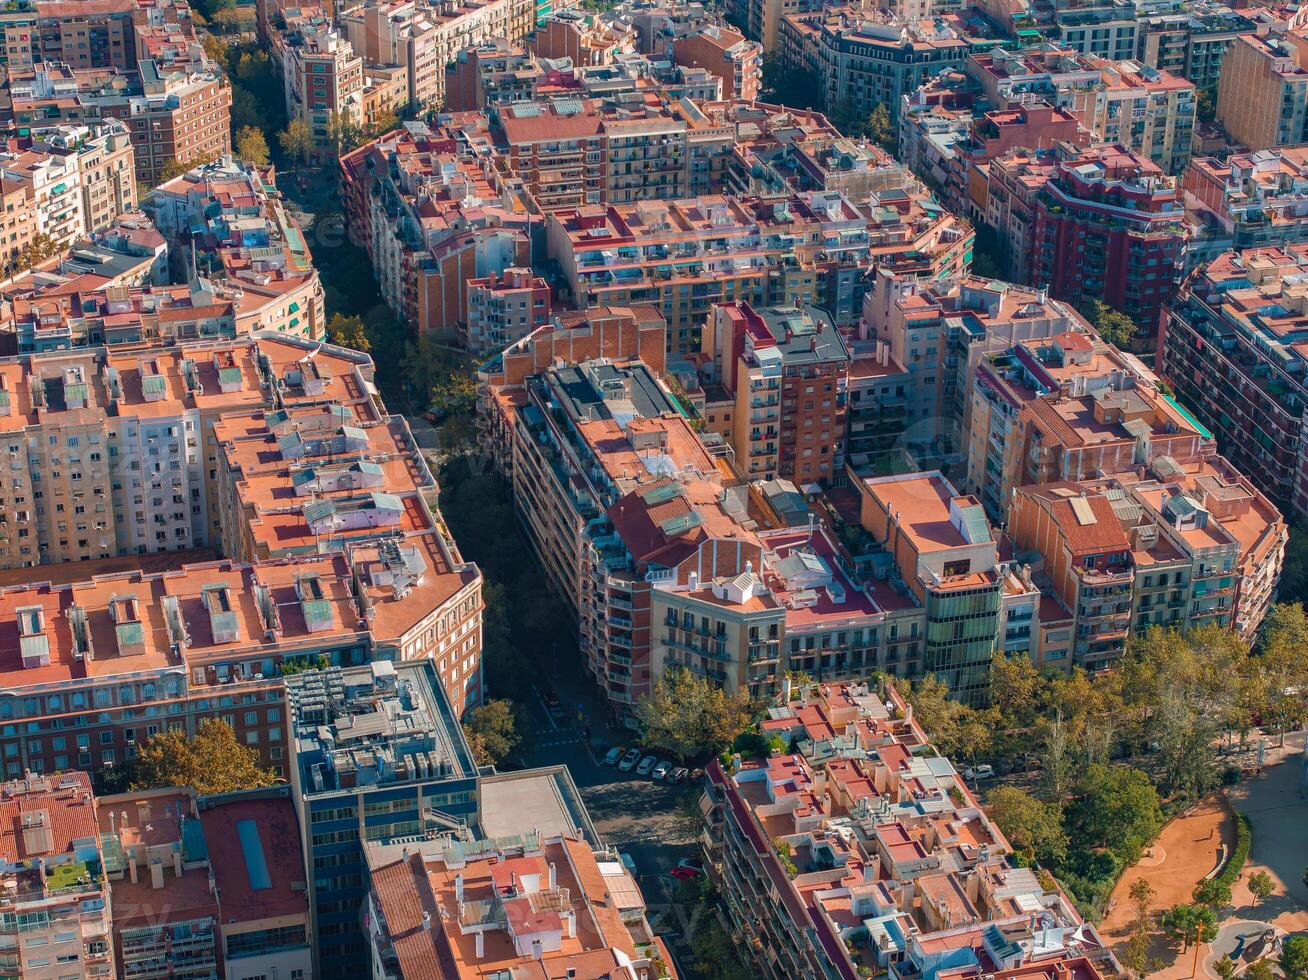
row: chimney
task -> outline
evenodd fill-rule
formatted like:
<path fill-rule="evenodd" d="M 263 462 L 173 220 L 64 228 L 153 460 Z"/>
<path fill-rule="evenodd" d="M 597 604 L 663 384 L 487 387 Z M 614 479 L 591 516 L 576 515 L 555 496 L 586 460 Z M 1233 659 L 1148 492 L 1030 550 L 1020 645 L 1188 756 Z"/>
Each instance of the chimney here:
<path fill-rule="evenodd" d="M 128 868 L 130 881 L 134 884 L 138 883 L 139 879 L 139 872 L 136 852 L 133 850 L 128 853 Z"/>
<path fill-rule="evenodd" d="M 575 912 L 570 908 L 564 910 L 562 914 L 563 938 L 573 938 L 575 934 Z"/>
<path fill-rule="evenodd" d="M 462 902 L 464 899 L 464 879 L 461 873 L 455 875 L 454 883 L 455 895 L 457 901 Z"/>
<path fill-rule="evenodd" d="M 151 883 L 152 889 L 158 890 L 164 888 L 164 875 L 162 862 L 158 860 L 151 860 L 150 865 Z"/>
<path fill-rule="evenodd" d="M 548 875 L 549 889 L 553 890 L 557 888 L 557 873 L 555 864 L 552 860 L 548 866 Z"/>
<path fill-rule="evenodd" d="M 478 930 L 475 934 L 475 957 L 479 959 L 483 958 L 485 954 L 484 943 L 484 932 Z"/>
<path fill-rule="evenodd" d="M 783 705 L 788 705 L 792 698 L 792 680 L 790 676 L 786 676 L 783 681 L 782 686 L 782 701 Z"/>
<path fill-rule="evenodd" d="M 541 939 L 533 939 L 532 944 L 532 956 L 538 961 L 543 961 L 543 945 Z"/>
<path fill-rule="evenodd" d="M 183 874 L 181 849 L 179 844 L 173 852 L 173 867 L 176 876 L 180 878 Z"/>
<path fill-rule="evenodd" d="M 431 922 L 431 913 L 428 911 L 424 911 L 423 916 L 423 929 L 425 930 L 430 928 Z"/>

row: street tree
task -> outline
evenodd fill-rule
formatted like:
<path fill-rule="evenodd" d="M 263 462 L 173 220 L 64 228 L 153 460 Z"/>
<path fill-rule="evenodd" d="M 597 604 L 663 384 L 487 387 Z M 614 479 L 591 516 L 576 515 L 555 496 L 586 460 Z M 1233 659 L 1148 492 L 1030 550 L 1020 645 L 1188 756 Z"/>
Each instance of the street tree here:
<path fill-rule="evenodd" d="M 314 144 L 312 131 L 306 122 L 300 119 L 291 119 L 286 128 L 277 134 L 277 139 L 283 150 L 287 155 L 303 164 L 307 164 L 308 158 L 313 149 Z"/>
<path fill-rule="evenodd" d="M 269 148 L 265 137 L 262 131 L 252 126 L 244 126 L 238 132 L 236 138 L 236 155 L 241 159 L 258 166 L 267 166 L 270 160 Z"/>
<path fill-rule="evenodd" d="M 507 699 L 493 699 L 471 711 L 464 729 L 475 759 L 481 765 L 498 765 L 514 753 L 522 742 L 521 725 L 515 705 Z"/>
<path fill-rule="evenodd" d="M 371 350 L 371 344 L 362 318 L 356 315 L 348 315 L 336 313 L 330 317 L 326 326 L 328 340 L 333 344 L 364 352 Z"/>
<path fill-rule="evenodd" d="M 637 714 L 644 727 L 646 745 L 667 751 L 682 760 L 722 751 L 741 732 L 753 723 L 756 707 L 744 690 L 730 694 L 706 679 L 684 669 L 665 670 L 650 693 L 637 702 Z"/>

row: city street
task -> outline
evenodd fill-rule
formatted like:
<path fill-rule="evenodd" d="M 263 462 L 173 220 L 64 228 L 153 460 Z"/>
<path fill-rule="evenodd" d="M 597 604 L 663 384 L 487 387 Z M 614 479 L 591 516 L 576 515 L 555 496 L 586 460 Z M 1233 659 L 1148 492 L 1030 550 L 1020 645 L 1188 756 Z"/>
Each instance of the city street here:
<path fill-rule="evenodd" d="M 605 723 L 606 713 L 588 676 L 578 667 L 569 671 L 561 665 L 547 682 L 543 678 L 530 702 L 522 704 L 528 745 L 525 763 L 530 766 L 566 764 L 602 839 L 633 859 L 648 909 L 651 926 L 668 941 L 683 976 L 698 976 L 689 968 L 686 942 L 694 929 L 693 910 L 673 901 L 678 881 L 668 873 L 682 857 L 699 856 L 699 846 L 687 836 L 686 808 L 697 800 L 701 792 L 699 782 L 687 781 L 673 787 L 599 762 L 613 744 L 628 748 L 638 745 L 631 731 L 610 730 Z M 540 696 L 549 684 L 562 704 L 552 714 Z M 592 727 L 589 745 L 583 733 L 586 722 Z"/>

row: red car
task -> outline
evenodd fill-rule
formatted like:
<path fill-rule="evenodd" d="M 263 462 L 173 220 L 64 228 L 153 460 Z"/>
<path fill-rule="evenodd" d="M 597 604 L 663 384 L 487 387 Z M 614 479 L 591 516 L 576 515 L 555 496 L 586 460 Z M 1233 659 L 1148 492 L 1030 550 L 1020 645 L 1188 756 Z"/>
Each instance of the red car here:
<path fill-rule="evenodd" d="M 680 880 L 691 880 L 703 874 L 703 868 L 702 863 L 694 859 L 683 859 L 670 871 L 670 875 Z"/>

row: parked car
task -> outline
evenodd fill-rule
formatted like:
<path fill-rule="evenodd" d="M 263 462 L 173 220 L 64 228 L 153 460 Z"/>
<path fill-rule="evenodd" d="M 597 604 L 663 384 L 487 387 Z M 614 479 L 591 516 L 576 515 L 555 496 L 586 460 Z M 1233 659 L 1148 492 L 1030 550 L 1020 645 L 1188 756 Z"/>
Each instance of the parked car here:
<path fill-rule="evenodd" d="M 689 775 L 689 770 L 684 767 L 676 767 L 670 772 L 666 778 L 668 783 L 677 784 L 683 782 Z"/>
<path fill-rule="evenodd" d="M 973 768 L 969 768 L 964 771 L 964 779 L 971 781 L 989 779 L 994 777 L 995 773 L 993 766 L 986 764 L 982 764 Z"/>
<path fill-rule="evenodd" d="M 423 417 L 426 421 L 434 426 L 441 424 L 444 420 L 444 413 L 433 410 L 429 410 L 423 414 Z"/>
<path fill-rule="evenodd" d="M 632 771 L 640 760 L 641 754 L 639 748 L 632 748 L 625 753 L 618 765 L 618 769 L 624 772 L 628 772 Z"/>
<path fill-rule="evenodd" d="M 659 760 L 655 757 L 651 755 L 640 760 L 639 764 L 636 768 L 637 775 L 644 776 L 649 776 Z"/>
<path fill-rule="evenodd" d="M 604 765 L 616 766 L 626 753 L 622 746 L 614 746 L 608 750 L 602 761 Z"/>
<path fill-rule="evenodd" d="M 671 876 L 680 880 L 689 880 L 697 877 L 703 874 L 703 863 L 695 859 L 685 858 L 680 861 L 670 872 Z"/>
<path fill-rule="evenodd" d="M 660 761 L 654 768 L 651 773 L 651 778 L 655 780 L 666 780 L 672 770 L 671 764 L 665 761 Z"/>

